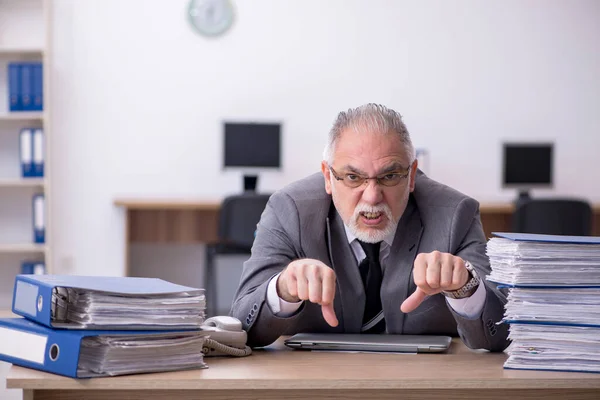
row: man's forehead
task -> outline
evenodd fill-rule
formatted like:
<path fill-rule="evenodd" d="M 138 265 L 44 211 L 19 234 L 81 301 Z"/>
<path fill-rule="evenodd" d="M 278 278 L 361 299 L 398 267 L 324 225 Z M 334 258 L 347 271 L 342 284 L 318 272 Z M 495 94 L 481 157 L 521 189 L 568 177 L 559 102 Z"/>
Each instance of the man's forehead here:
<path fill-rule="evenodd" d="M 342 135 L 334 149 L 333 156 L 336 163 L 360 168 L 360 164 L 366 163 L 370 165 L 375 165 L 380 168 L 386 168 L 393 164 L 405 169 L 411 161 L 405 145 L 396 134 L 384 134 L 356 133 L 352 134 L 348 132 L 350 134 Z M 365 144 L 365 140 L 371 141 Z"/>

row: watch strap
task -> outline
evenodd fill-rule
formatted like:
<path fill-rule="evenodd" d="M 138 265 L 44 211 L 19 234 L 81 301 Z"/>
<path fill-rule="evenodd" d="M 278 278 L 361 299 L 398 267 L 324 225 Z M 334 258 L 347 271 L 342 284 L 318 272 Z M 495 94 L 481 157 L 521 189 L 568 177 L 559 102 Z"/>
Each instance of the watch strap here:
<path fill-rule="evenodd" d="M 442 291 L 442 294 L 448 298 L 459 299 L 467 298 L 474 294 L 478 287 L 480 283 L 480 279 L 477 274 L 473 266 L 467 261 L 465 261 L 465 266 L 469 273 L 470 277 L 464 286 L 458 289 L 453 291 Z"/>

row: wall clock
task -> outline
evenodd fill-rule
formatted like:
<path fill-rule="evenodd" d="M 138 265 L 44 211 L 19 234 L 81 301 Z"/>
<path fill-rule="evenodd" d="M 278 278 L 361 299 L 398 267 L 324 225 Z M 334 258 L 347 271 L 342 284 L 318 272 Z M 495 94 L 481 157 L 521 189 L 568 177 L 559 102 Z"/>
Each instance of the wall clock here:
<path fill-rule="evenodd" d="M 188 18 L 193 28 L 199 33 L 206 36 L 218 36 L 224 34 L 232 25 L 234 18 L 234 13 L 233 6 L 230 0 L 191 0 L 188 9 Z"/>

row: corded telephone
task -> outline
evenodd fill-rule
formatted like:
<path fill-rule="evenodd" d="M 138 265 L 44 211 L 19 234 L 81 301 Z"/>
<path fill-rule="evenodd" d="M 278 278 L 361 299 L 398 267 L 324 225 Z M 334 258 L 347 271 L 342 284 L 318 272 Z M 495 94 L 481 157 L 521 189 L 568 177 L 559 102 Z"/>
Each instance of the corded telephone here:
<path fill-rule="evenodd" d="M 250 355 L 252 351 L 246 344 L 247 338 L 247 334 L 242 328 L 241 322 L 235 318 L 227 316 L 216 316 L 207 319 L 201 326 L 201 330 L 209 333 L 209 338 L 205 340 L 203 350 L 204 356 L 213 356 L 230 355 L 240 357 Z"/>

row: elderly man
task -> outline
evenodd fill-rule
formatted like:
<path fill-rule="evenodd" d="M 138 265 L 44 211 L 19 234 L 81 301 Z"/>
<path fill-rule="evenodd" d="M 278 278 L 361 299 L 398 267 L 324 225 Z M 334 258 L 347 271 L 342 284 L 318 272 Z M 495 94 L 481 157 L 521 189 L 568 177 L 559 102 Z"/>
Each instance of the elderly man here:
<path fill-rule="evenodd" d="M 490 268 L 485 251 L 486 240 L 481 225 L 477 201 L 430 179 L 417 169 L 414 149 L 407 129 L 398 113 L 381 105 L 368 104 L 339 114 L 330 132 L 321 165 L 321 172 L 291 184 L 272 196 L 261 218 L 250 259 L 246 262 L 230 314 L 241 320 L 251 346 L 267 346 L 281 335 L 302 332 L 324 332 L 459 335 L 467 346 L 501 352 L 507 345 L 507 326 L 495 324 L 502 318 L 505 298 L 495 287 L 484 279 Z"/>

